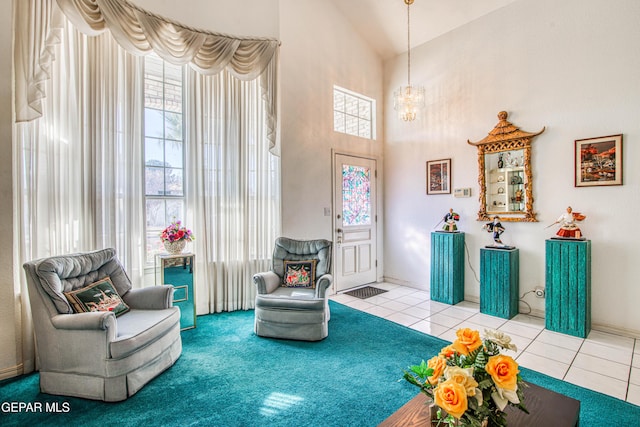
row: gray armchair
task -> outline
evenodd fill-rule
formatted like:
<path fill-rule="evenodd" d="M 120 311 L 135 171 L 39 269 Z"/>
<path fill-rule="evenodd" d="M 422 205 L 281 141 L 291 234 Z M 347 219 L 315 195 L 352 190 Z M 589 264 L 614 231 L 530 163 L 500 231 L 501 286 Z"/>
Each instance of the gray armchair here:
<path fill-rule="evenodd" d="M 326 290 L 331 286 L 333 279 L 330 273 L 332 243 L 327 240 L 315 240 L 301 241 L 281 237 L 276 240 L 272 260 L 272 271 L 255 274 L 253 279 L 257 289 L 255 304 L 255 332 L 258 336 L 296 340 L 317 341 L 327 337 L 330 314 Z M 307 269 L 300 267 L 305 264 L 310 264 Z M 296 281 L 300 276 L 304 279 Z"/>
<path fill-rule="evenodd" d="M 24 263 L 26 274 L 36 340 L 36 351 L 40 374 L 40 390 L 45 393 L 72 396 L 105 401 L 121 401 L 132 395 L 160 373 L 174 364 L 181 354 L 180 309 L 172 306 L 173 286 L 155 286 L 132 290 L 130 280 L 116 256 L 115 249 L 105 249 L 87 253 L 52 257 Z M 109 276 L 117 292 L 131 309 L 118 317 L 111 311 L 85 312 L 75 313 L 64 294 L 79 289 Z"/>

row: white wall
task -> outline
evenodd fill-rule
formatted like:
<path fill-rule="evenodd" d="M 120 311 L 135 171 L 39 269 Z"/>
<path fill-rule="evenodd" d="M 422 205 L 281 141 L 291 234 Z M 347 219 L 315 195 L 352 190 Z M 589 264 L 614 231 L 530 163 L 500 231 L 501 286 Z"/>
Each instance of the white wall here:
<path fill-rule="evenodd" d="M 144 9 L 173 20 L 179 23 L 203 30 L 239 36 L 278 37 L 279 33 L 278 8 L 279 0 L 182 0 L 178 2 L 174 0 L 130 0 L 131 2 Z"/>
<path fill-rule="evenodd" d="M 634 263 L 640 256 L 640 249 L 634 229 L 635 212 L 640 209 L 639 174 L 635 165 L 640 156 L 640 85 L 637 78 L 640 65 L 640 3 L 635 0 L 568 0 L 561 2 L 550 0 L 521 0 L 412 50 L 412 81 L 425 86 L 427 95 L 427 118 L 419 123 L 404 124 L 389 113 L 385 118 L 385 214 L 385 277 L 428 289 L 430 273 L 430 232 L 451 206 L 462 215 L 460 226 L 465 233 L 472 268 L 479 273 L 479 249 L 493 241 L 476 220 L 478 208 L 477 151 L 466 140 L 479 141 L 498 122 L 497 113 L 502 110 L 509 111 L 509 121 L 527 131 L 539 131 L 544 125 L 548 129 L 533 141 L 533 187 L 538 223 L 507 223 L 503 240 L 520 249 L 520 294 L 545 283 L 544 240 L 552 236 L 557 228 L 546 229 L 569 205 L 588 216 L 581 226 L 586 237 L 592 240 L 592 320 L 595 328 L 629 333 L 640 336 L 640 312 L 636 308 L 640 295 Z M 616 187 L 575 188 L 573 180 L 574 160 L 574 140 L 623 133 L 624 185 Z M 472 187 L 472 198 L 455 198 L 451 195 L 425 195 L 425 161 L 451 157 L 453 188 Z M 385 63 L 386 109 L 392 109 L 391 94 L 396 87 L 406 83 L 406 54 Z M 465 299 L 478 301 L 480 287 L 467 263 L 465 274 Z M 529 294 L 525 299 L 539 315 L 544 312 L 544 301 Z"/>
<path fill-rule="evenodd" d="M 344 153 L 380 157 L 383 149 L 383 62 L 352 28 L 331 2 L 323 0 L 280 0 L 281 18 L 281 105 L 282 235 L 294 238 L 325 238 L 333 241 L 332 216 L 324 216 L 324 208 L 332 208 L 332 149 Z M 333 85 L 337 85 L 377 100 L 377 140 L 373 141 L 333 132 Z M 378 235 L 381 243 L 382 212 L 380 204 Z M 383 192 L 380 173 L 378 193 L 381 200 Z M 382 247 L 380 243 L 378 259 L 382 261 Z M 381 160 L 377 166 L 382 171 Z M 383 262 L 379 262 L 380 273 Z"/>
<path fill-rule="evenodd" d="M 367 43 L 353 29 L 331 2 L 320 0 L 269 0 L 245 0 L 240 2 L 216 1 L 214 6 L 207 0 L 190 0 L 188 7 L 175 8 L 175 2 L 168 0 L 133 0 L 137 5 L 183 23 L 208 30 L 234 34 L 278 37 L 282 43 L 280 54 L 280 72 L 282 200 L 282 234 L 294 238 L 332 238 L 332 216 L 324 216 L 324 208 L 332 207 L 332 182 L 331 165 L 332 149 L 339 152 L 381 157 L 383 148 L 383 63 Z M 332 92 L 334 84 L 369 96 L 377 101 L 377 140 L 372 141 L 333 132 L 333 101 Z M 382 183 L 380 177 L 379 196 L 382 203 Z M 380 231 L 383 218 L 380 214 Z"/>

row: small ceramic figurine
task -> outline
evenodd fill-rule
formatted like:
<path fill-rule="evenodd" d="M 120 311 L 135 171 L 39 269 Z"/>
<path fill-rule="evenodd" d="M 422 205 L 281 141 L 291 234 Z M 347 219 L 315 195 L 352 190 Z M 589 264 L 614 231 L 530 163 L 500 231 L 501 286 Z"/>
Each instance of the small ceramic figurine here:
<path fill-rule="evenodd" d="M 522 201 L 523 191 L 520 189 L 518 189 L 515 193 L 515 198 L 516 202 L 520 202 Z"/>
<path fill-rule="evenodd" d="M 493 221 L 483 225 L 483 229 L 485 229 L 489 232 L 493 233 L 493 238 L 495 246 L 504 246 L 500 238 L 501 234 L 506 230 L 501 224 L 499 216 L 493 216 Z"/>
<path fill-rule="evenodd" d="M 556 235 L 562 238 L 577 239 L 582 239 L 582 235 L 580 229 L 576 223 L 580 222 L 586 218 L 586 216 L 578 212 L 573 212 L 572 208 L 569 205 L 566 210 L 552 225 L 556 224 L 560 224 L 560 228 L 557 232 Z"/>
<path fill-rule="evenodd" d="M 452 208 L 450 208 L 448 213 L 445 215 L 443 219 L 444 223 L 443 230 L 448 232 L 452 232 L 457 231 L 457 227 L 456 220 L 457 222 L 460 218 L 460 217 L 458 213 L 454 212 Z"/>

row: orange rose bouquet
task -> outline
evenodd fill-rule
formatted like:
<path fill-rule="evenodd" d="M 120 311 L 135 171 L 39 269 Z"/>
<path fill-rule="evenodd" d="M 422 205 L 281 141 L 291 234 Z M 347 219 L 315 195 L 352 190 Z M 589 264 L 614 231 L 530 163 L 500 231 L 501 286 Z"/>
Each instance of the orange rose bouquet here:
<path fill-rule="evenodd" d="M 507 421 L 504 410 L 507 405 L 515 406 L 528 414 L 524 402 L 523 387 L 525 386 L 519 373 L 518 364 L 509 356 L 501 354 L 501 350 L 509 350 L 516 351 L 516 346 L 511 342 L 511 338 L 499 331 L 486 330 L 482 339 L 478 332 L 464 327 L 456 332 L 457 339 L 450 345 L 443 348 L 438 355 L 419 365 L 411 366 L 404 373 L 403 378 L 429 396 L 438 408 L 437 413 L 438 425 L 461 426 L 507 426 Z"/>

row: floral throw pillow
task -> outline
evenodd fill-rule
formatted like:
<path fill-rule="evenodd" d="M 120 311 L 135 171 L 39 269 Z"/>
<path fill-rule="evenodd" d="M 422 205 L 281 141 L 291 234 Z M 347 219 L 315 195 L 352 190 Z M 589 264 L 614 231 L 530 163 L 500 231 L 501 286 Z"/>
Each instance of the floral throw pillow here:
<path fill-rule="evenodd" d="M 71 305 L 75 313 L 105 311 L 113 311 L 116 317 L 127 312 L 130 308 L 122 299 L 117 292 L 109 276 L 104 278 L 85 287 L 74 291 L 67 292 L 63 293 Z"/>
<path fill-rule="evenodd" d="M 283 286 L 287 287 L 308 288 L 315 288 L 315 282 L 316 260 L 304 260 L 300 261 L 284 261 L 284 268 L 285 272 L 283 280 L 284 281 Z"/>

